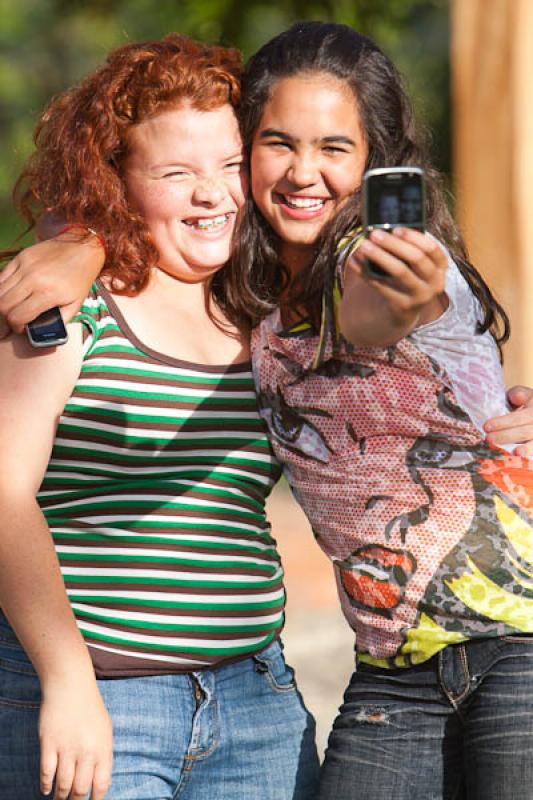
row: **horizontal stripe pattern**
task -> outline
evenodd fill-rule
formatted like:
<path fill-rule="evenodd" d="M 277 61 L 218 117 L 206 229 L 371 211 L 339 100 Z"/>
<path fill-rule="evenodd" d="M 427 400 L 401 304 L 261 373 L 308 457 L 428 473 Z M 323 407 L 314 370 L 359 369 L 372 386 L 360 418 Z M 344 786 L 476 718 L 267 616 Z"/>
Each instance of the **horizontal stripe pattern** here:
<path fill-rule="evenodd" d="M 37 498 L 53 536 L 69 599 L 99 676 L 189 671 L 256 653 L 276 637 L 282 627 L 285 599 L 281 563 L 265 517 L 264 503 L 279 473 L 257 410 L 250 364 L 217 367 L 191 364 L 145 349 L 129 328 L 113 300 L 101 286 L 96 284 L 78 317 L 86 329 L 83 364 L 78 381 L 60 419 L 51 458 Z"/>

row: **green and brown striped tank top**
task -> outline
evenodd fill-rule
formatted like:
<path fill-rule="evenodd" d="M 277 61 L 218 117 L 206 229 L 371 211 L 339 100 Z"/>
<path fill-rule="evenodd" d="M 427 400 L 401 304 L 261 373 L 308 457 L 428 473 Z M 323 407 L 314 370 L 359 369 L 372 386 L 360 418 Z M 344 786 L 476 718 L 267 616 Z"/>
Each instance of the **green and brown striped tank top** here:
<path fill-rule="evenodd" d="M 264 503 L 280 473 L 257 410 L 250 363 L 218 367 L 194 364 L 162 355 L 143 345 L 130 330 L 111 296 L 97 283 L 77 318 L 87 330 L 81 373 L 61 416 L 49 463 L 37 499 L 50 527 L 71 605 L 99 676 L 170 673 L 195 670 L 246 657 L 264 648 L 282 629 L 285 598 L 282 567 L 265 515 Z"/>

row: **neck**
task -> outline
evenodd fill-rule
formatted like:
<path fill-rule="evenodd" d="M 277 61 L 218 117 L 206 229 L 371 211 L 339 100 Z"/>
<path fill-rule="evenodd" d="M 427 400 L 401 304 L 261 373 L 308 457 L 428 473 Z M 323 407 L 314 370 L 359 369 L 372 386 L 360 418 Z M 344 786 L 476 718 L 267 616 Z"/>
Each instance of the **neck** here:
<path fill-rule="evenodd" d="M 288 271 L 290 276 L 291 282 L 297 278 L 303 270 L 307 269 L 314 261 L 316 254 L 315 249 L 309 246 L 302 246 L 282 244 L 280 255 L 281 261 Z"/>
<path fill-rule="evenodd" d="M 155 267 L 152 271 L 146 292 L 162 293 L 166 296 L 171 297 L 176 309 L 190 310 L 196 308 L 202 308 L 206 309 L 209 307 L 211 286 L 211 276 L 204 281 L 190 282 L 183 281 Z"/>

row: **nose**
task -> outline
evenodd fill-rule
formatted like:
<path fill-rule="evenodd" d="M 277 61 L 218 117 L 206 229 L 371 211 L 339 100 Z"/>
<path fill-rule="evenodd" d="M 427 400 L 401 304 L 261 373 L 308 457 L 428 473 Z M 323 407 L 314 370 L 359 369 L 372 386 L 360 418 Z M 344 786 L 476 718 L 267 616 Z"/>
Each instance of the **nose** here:
<path fill-rule="evenodd" d="M 319 171 L 317 160 L 312 153 L 299 153 L 295 152 L 288 170 L 287 171 L 287 177 L 295 186 L 302 187 L 313 185 L 317 182 Z"/>
<path fill-rule="evenodd" d="M 213 207 L 219 204 L 224 198 L 227 192 L 226 186 L 223 181 L 217 178 L 208 178 L 206 177 L 198 180 L 194 188 L 193 197 L 194 202 L 204 206 Z"/>

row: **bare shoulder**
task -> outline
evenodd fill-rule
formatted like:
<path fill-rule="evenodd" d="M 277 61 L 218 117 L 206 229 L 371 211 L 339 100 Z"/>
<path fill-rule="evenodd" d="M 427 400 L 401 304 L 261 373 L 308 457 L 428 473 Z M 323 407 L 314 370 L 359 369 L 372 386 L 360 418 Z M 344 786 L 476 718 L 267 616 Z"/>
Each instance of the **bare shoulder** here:
<path fill-rule="evenodd" d="M 37 491 L 46 468 L 55 437 L 58 419 L 73 389 L 80 371 L 82 362 L 82 344 L 81 325 L 69 325 L 69 341 L 60 347 L 38 350 L 32 347 L 24 336 L 15 334 L 0 342 L 0 372 L 2 383 L 0 395 L 0 489 L 7 486 L 11 492 L 20 487 L 30 487 L 33 494 Z"/>
<path fill-rule="evenodd" d="M 16 393 L 22 402 L 24 397 L 18 393 L 33 395 L 43 391 L 47 398 L 62 397 L 66 399 L 73 387 L 80 370 L 82 361 L 82 342 L 81 325 L 76 323 L 68 326 L 69 338 L 67 343 L 58 347 L 44 348 L 35 348 L 30 344 L 25 335 L 12 334 L 0 342 L 0 368 L 2 376 L 2 399 L 6 400 L 12 393 Z M 46 399 L 43 395 L 42 399 L 46 404 Z"/>

